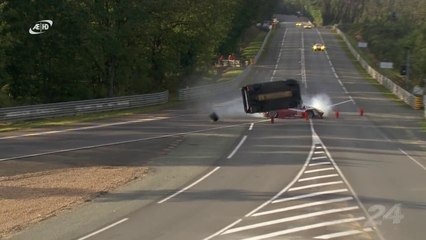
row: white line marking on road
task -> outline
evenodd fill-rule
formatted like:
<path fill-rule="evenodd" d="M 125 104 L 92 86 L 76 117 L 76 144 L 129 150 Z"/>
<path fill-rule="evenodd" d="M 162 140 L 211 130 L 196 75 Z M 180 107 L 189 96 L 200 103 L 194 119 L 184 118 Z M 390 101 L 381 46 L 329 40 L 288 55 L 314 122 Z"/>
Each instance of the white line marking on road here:
<path fill-rule="evenodd" d="M 272 225 L 277 224 L 304 219 L 319 216 L 336 213 L 354 210 L 360 208 L 357 206 L 352 206 L 354 207 L 349 207 L 334 209 L 320 211 L 304 214 L 288 217 L 275 220 L 268 221 L 256 224 L 249 225 L 241 227 L 230 229 L 220 235 L 223 235 L 238 232 L 244 231 L 246 230 L 258 228 Z"/>
<path fill-rule="evenodd" d="M 314 141 L 313 141 L 311 149 L 305 162 L 301 169 L 295 177 L 290 183 L 274 196 L 269 200 L 262 204 L 258 207 L 252 211 L 245 215 L 245 217 L 249 217 L 251 216 L 258 211 L 275 200 L 277 198 L 288 190 L 300 177 L 304 172 L 306 168 L 310 158 L 311 158 L 314 151 L 315 143 Z"/>
<path fill-rule="evenodd" d="M 295 191 L 305 189 L 317 187 L 326 186 L 332 185 L 341 184 L 344 182 L 342 181 L 331 181 L 333 182 L 328 182 L 313 184 L 297 187 L 290 188 L 288 191 L 290 192 L 291 191 Z"/>
<path fill-rule="evenodd" d="M 351 101 L 353 104 L 354 105 L 356 105 L 355 101 L 351 95 L 348 96 L 348 97 Z"/>
<path fill-rule="evenodd" d="M 301 182 L 314 180 L 327 178 L 336 177 L 339 175 L 337 174 L 331 174 L 327 175 L 324 175 L 312 177 L 304 178 L 298 180 L 298 182 Z"/>
<path fill-rule="evenodd" d="M 126 144 L 144 141 L 173 137 L 186 135 L 205 132 L 222 129 L 230 128 L 240 126 L 247 124 L 246 122 L 242 124 L 238 124 L 218 127 L 211 128 L 192 131 L 173 134 L 170 134 L 158 136 L 143 138 L 136 139 L 116 142 L 94 145 L 87 146 L 76 148 L 65 149 L 53 151 L 24 155 L 13 157 L 4 158 L 0 158 L 0 162 L 3 161 L 7 161 L 19 159 L 35 157 L 48 155 L 62 153 L 91 149 L 103 147 L 113 146 L 117 145 Z M 265 122 L 270 120 L 264 120 L 258 121 L 255 123 Z"/>
<path fill-rule="evenodd" d="M 335 77 L 338 81 L 339 83 L 342 87 L 345 93 L 346 94 L 347 94 L 349 98 L 355 106 L 356 104 L 354 100 L 350 94 L 344 86 L 343 83 L 337 73 L 336 69 L 335 69 L 333 64 L 331 60 L 327 50 L 325 50 L 325 54 L 326 56 L 329 61 L 330 66 L 332 71 L 333 71 Z M 318 34 L 321 41 L 324 45 L 324 41 L 322 36 L 319 30 L 317 28 L 316 30 L 317 34 Z"/>
<path fill-rule="evenodd" d="M 59 133 L 63 133 L 77 131 L 88 130 L 107 127 L 123 125 L 129 124 L 146 122 L 159 120 L 170 119 L 167 117 L 155 117 L 157 118 L 152 118 L 133 120 L 131 121 L 119 122 L 102 124 L 90 126 L 76 128 L 72 128 L 61 130 L 56 130 L 41 132 L 24 134 L 20 135 L 16 135 L 10 136 L 0 137 L 0 140 L 4 140 L 11 139 L 26 137 L 38 136 L 55 134 Z"/>
<path fill-rule="evenodd" d="M 334 76 L 337 77 L 335 78 L 340 80 L 338 75 L 336 74 L 338 73 L 334 73 Z"/>
<path fill-rule="evenodd" d="M 426 167 L 419 162 L 408 154 L 408 153 L 403 150 L 399 148 L 400 152 L 407 156 L 407 157 L 419 166 L 424 170 L 426 170 Z"/>
<path fill-rule="evenodd" d="M 388 137 L 381 131 L 378 131 L 381 136 L 386 140 L 384 141 L 391 142 L 393 141 Z"/>
<path fill-rule="evenodd" d="M 287 29 L 285 29 L 283 37 L 281 44 L 283 46 L 284 46 L 287 33 Z M 282 51 L 282 48 L 281 49 Z"/>
<path fill-rule="evenodd" d="M 271 76 L 270 81 L 273 81 L 275 77 L 278 67 L 281 57 L 282 53 L 282 48 L 281 48 L 277 58 L 276 60 L 276 64 L 275 64 L 273 72 Z M 287 28 L 284 33 L 283 38 L 281 45 L 284 45 L 284 43 L 287 33 Z"/>
<path fill-rule="evenodd" d="M 320 201 L 312 202 L 296 205 L 291 206 L 262 212 L 256 213 L 252 215 L 253 217 L 258 216 L 260 216 L 272 214 L 282 212 L 309 207 L 323 205 L 340 202 L 353 200 L 353 197 L 349 196 L 350 197 L 345 197 L 332 199 Z"/>
<path fill-rule="evenodd" d="M 301 69 L 301 74 L 302 82 L 304 85 L 306 89 L 307 87 L 306 68 L 305 63 L 305 51 L 304 38 L 304 34 L 302 31 L 301 36 Z"/>
<path fill-rule="evenodd" d="M 166 198 L 158 202 L 160 204 L 178 195 L 194 186 L 205 179 L 212 174 L 221 168 L 219 167 L 217 167 L 211 171 L 196 181 L 190 185 L 173 194 Z M 245 136 L 244 136 L 238 144 L 227 158 L 227 159 L 231 159 L 240 148 L 246 140 L 247 139 L 247 135 Z"/>
<path fill-rule="evenodd" d="M 252 131 L 254 126 L 254 123 L 251 123 L 249 127 L 249 131 Z"/>
<path fill-rule="evenodd" d="M 314 157 L 310 160 L 316 160 L 327 159 L 327 156 L 320 156 L 318 157 Z"/>
<path fill-rule="evenodd" d="M 215 172 L 221 168 L 221 167 L 217 166 L 219 167 L 217 167 L 199 179 L 193 183 L 182 189 L 166 198 L 156 203 L 160 204 L 165 202 L 172 198 L 189 189 L 205 179 Z"/>
<path fill-rule="evenodd" d="M 315 151 L 314 154 L 324 154 L 326 152 L 322 151 Z"/>
<path fill-rule="evenodd" d="M 247 135 L 245 135 L 241 140 L 239 143 L 235 148 L 229 155 L 227 158 L 227 159 L 231 159 L 236 153 L 246 140 L 247 139 Z"/>
<path fill-rule="evenodd" d="M 319 172 L 333 170 L 335 169 L 331 167 L 332 168 L 322 168 L 318 169 L 310 170 L 305 171 L 304 173 L 310 173 Z"/>
<path fill-rule="evenodd" d="M 323 191 L 306 194 L 290 197 L 285 198 L 276 200 L 271 203 L 278 203 L 295 200 L 299 200 L 301 199 L 313 197 L 317 196 L 330 194 L 343 192 L 347 192 L 349 190 L 345 188 L 341 189 L 339 189 L 333 190 Z"/>
<path fill-rule="evenodd" d="M 356 201 L 361 208 L 368 220 L 368 223 L 371 224 L 374 229 L 376 229 L 376 233 L 379 238 L 379 239 L 384 240 L 384 238 L 379 230 L 376 225 L 374 220 L 372 219 L 367 210 L 360 200 L 358 196 L 349 182 L 343 174 L 343 173 L 337 165 L 327 148 L 326 148 L 324 144 L 315 131 L 312 125 L 312 133 L 318 140 L 323 147 L 324 145 L 324 149 L 328 157 L 336 170 L 345 183 L 348 188 L 354 197 Z"/>
<path fill-rule="evenodd" d="M 274 232 L 267 234 L 257 236 L 243 239 L 244 240 L 258 240 L 271 238 L 291 233 L 309 230 L 311 229 L 324 227 L 328 226 L 335 225 L 352 222 L 360 221 L 365 219 L 365 217 L 360 217 L 356 218 L 350 218 L 342 219 L 331 221 L 323 222 L 315 224 L 298 227 L 293 228 L 280 231 Z"/>
<path fill-rule="evenodd" d="M 322 146 L 316 146 L 315 149 L 322 149 Z"/>
<path fill-rule="evenodd" d="M 331 162 L 316 162 L 318 163 L 314 163 L 307 165 L 310 166 L 311 168 L 311 166 L 326 165 L 331 164 Z"/>
<path fill-rule="evenodd" d="M 344 101 L 330 105 L 328 106 L 331 107 L 343 104 L 349 102 L 353 101 L 351 100 L 348 100 Z"/>
<path fill-rule="evenodd" d="M 328 234 L 323 235 L 314 237 L 314 239 L 329 239 L 342 237 L 347 236 L 355 235 L 373 231 L 373 229 L 369 228 L 365 228 L 361 231 L 362 230 L 351 230 L 340 232 L 339 232 Z"/>
<path fill-rule="evenodd" d="M 125 218 L 121 220 L 116 222 L 101 229 L 85 236 L 78 239 L 79 240 L 84 240 L 89 238 L 95 235 L 107 230 L 111 228 L 128 220 L 128 218 Z"/>
<path fill-rule="evenodd" d="M 242 221 L 242 219 L 238 219 L 238 220 L 222 229 L 212 235 L 209 236 L 209 237 L 202 239 L 205 240 L 209 240 L 221 234 L 230 228 L 234 226 L 240 222 Z"/>

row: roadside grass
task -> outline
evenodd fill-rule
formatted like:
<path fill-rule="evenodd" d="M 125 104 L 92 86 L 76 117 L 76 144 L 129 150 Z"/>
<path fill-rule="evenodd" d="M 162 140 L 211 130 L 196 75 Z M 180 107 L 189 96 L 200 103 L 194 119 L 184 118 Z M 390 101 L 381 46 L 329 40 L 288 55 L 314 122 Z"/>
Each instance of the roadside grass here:
<path fill-rule="evenodd" d="M 384 96 L 396 103 L 402 106 L 407 106 L 408 108 L 407 104 L 400 99 L 389 90 L 382 85 L 376 80 L 369 75 L 368 73 L 362 66 L 355 58 L 350 51 L 348 47 L 341 36 L 339 36 L 336 32 L 336 36 L 339 44 L 349 58 L 362 76 L 362 77 L 372 85 L 379 91 L 383 93 Z M 352 46 L 354 46 L 352 42 L 351 41 Z M 361 57 L 363 56 L 360 53 Z"/>
<path fill-rule="evenodd" d="M 0 132 L 4 132 L 20 130 L 27 129 L 48 127 L 61 126 L 65 126 L 83 122 L 88 122 L 106 119 L 110 119 L 128 116 L 145 113 L 151 113 L 170 108 L 178 107 L 182 105 L 182 102 L 175 100 L 170 100 L 169 102 L 164 104 L 140 108 L 129 109 L 123 110 L 109 111 L 97 113 L 91 113 L 78 115 L 46 119 L 11 122 L 0 122 Z"/>
<path fill-rule="evenodd" d="M 422 121 L 421 125 L 423 130 L 421 131 L 426 132 L 426 119 L 425 119 L 423 120 Z"/>
<path fill-rule="evenodd" d="M 241 55 L 246 59 L 254 59 L 254 58 L 257 54 L 258 53 L 267 34 L 267 32 L 259 30 L 259 31 L 256 35 L 253 40 L 242 44 L 242 48 L 243 48 Z"/>
<path fill-rule="evenodd" d="M 257 61 L 260 62 L 264 61 L 266 56 L 268 55 L 267 52 L 271 50 L 270 48 L 271 42 L 271 38 L 272 40 L 277 33 L 277 31 L 276 30 L 272 30 L 272 32 L 270 34 L 269 38 L 264 47 L 264 53 L 262 53 Z M 268 33 L 265 33 L 265 37 L 266 35 Z M 260 48 L 259 49 L 260 51 Z"/>
<path fill-rule="evenodd" d="M 240 68 L 236 68 L 228 71 L 222 74 L 222 76 L 216 81 L 218 82 L 227 81 L 231 80 L 235 78 L 243 72 L 244 70 Z"/>

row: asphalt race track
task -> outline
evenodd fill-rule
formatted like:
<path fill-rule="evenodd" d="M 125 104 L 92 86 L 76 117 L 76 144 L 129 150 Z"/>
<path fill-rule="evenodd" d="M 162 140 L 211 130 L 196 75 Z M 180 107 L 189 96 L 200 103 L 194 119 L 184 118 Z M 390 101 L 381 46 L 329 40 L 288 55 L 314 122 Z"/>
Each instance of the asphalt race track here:
<path fill-rule="evenodd" d="M 419 128 L 422 114 L 390 99 L 363 77 L 342 48 L 341 41 L 329 28 L 302 29 L 295 26 L 296 17 L 283 16 L 279 27 L 274 31 L 263 55 L 244 84 L 292 78 L 300 82 L 305 103 L 318 99 L 333 105 L 326 119 L 277 119 L 273 125 L 269 120 L 243 114 L 239 88 L 234 95 L 217 96 L 204 102 L 188 103 L 187 108 L 142 115 L 118 122 L 106 122 L 40 133 L 23 133 L 15 136 L 1 135 L 0 162 L 54 162 L 56 158 L 96 159 L 113 163 L 130 164 L 137 159 L 151 157 L 156 159 L 145 163 L 153 169 L 143 180 L 134 182 L 65 214 L 53 217 L 23 231 L 11 239 L 151 239 L 164 240 L 215 239 L 424 239 L 426 214 L 426 133 Z M 325 43 L 327 51 L 313 52 L 311 48 L 315 42 Z M 178 140 L 179 144 L 172 150 L 162 155 L 157 152 Z M 209 121 L 208 114 L 213 110 L 217 111 L 220 118 L 218 122 Z M 360 116 L 359 108 L 365 109 L 364 116 Z M 334 114 L 337 109 L 339 118 Z"/>

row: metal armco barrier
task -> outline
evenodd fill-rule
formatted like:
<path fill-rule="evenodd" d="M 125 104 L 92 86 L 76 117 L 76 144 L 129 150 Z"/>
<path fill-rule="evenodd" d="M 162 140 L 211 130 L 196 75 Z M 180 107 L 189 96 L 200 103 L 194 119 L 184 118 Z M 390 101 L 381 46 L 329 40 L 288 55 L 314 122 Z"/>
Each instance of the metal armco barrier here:
<path fill-rule="evenodd" d="M 200 86 L 194 87 L 189 87 L 182 89 L 178 90 L 178 100 L 185 100 L 194 99 L 212 96 L 222 93 L 225 91 L 231 90 L 240 87 L 241 82 L 246 78 L 251 71 L 253 65 L 249 65 L 239 76 L 232 80 L 226 82 Z M 264 40 L 259 51 L 254 59 L 254 63 L 256 63 L 261 55 L 270 36 L 271 31 L 269 31 Z"/>
<path fill-rule="evenodd" d="M 339 30 L 341 29 L 336 28 L 336 32 L 342 37 L 352 54 L 367 72 L 382 85 L 392 92 L 394 94 L 403 101 L 409 105 L 414 109 L 416 109 L 416 100 L 415 96 L 406 90 L 396 84 L 391 80 L 387 78 L 378 72 L 367 63 L 354 48 L 348 40 L 344 33 Z"/>
<path fill-rule="evenodd" d="M 149 94 L 128 96 L 120 97 L 96 99 L 92 100 L 75 101 L 58 103 L 23 106 L 19 107 L 0 108 L 0 121 L 8 121 L 29 120 L 46 118 L 64 116 L 68 116 L 86 113 L 100 112 L 114 110 L 127 109 L 139 107 L 149 106 L 166 103 L 168 102 L 169 95 L 168 91 L 164 91 L 164 92 Z"/>

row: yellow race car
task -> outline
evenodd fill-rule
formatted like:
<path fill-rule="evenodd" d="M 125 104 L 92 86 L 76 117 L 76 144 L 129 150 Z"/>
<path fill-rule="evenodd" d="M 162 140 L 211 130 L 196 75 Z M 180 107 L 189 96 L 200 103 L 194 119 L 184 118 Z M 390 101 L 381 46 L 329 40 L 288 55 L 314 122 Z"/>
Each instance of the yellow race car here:
<path fill-rule="evenodd" d="M 296 25 L 298 27 L 302 26 L 302 22 L 296 22 L 295 26 Z"/>
<path fill-rule="evenodd" d="M 313 25 L 311 24 L 304 24 L 303 27 L 305 29 L 312 29 L 313 27 Z"/>
<path fill-rule="evenodd" d="M 312 50 L 315 51 L 325 51 L 326 49 L 325 45 L 321 43 L 315 43 L 314 45 L 313 43 Z"/>

